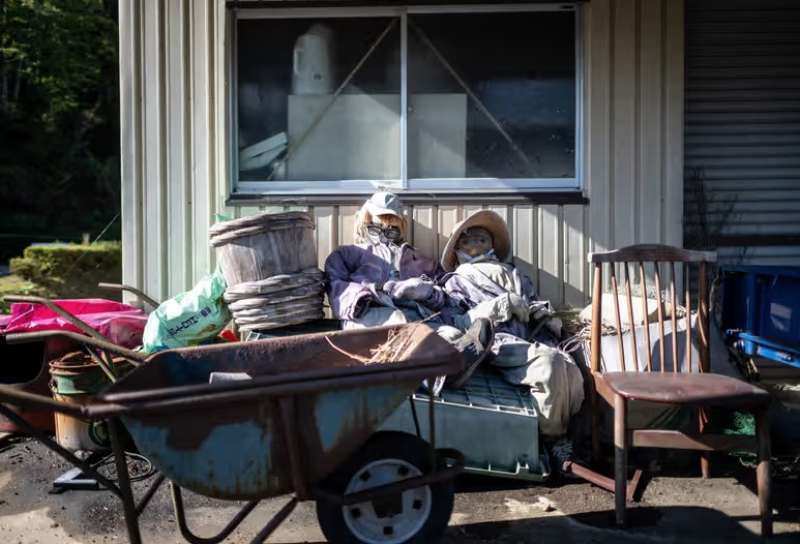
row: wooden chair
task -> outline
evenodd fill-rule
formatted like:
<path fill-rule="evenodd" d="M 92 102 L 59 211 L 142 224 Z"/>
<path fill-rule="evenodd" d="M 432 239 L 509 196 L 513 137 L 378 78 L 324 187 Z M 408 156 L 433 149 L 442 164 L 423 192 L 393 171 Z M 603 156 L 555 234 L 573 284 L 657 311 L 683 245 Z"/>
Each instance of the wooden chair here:
<path fill-rule="evenodd" d="M 701 470 L 703 478 L 709 477 L 709 451 L 755 448 L 758 453 L 757 483 L 762 535 L 769 536 L 772 532 L 770 500 L 770 446 L 767 410 L 770 398 L 765 391 L 736 378 L 710 373 L 709 310 L 707 282 L 708 264 L 716 261 L 716 253 L 686 250 L 662 245 L 636 245 L 613 251 L 588 254 L 594 270 L 591 341 L 591 374 L 594 382 L 593 409 L 593 445 L 596 456 L 599 451 L 599 404 L 604 399 L 613 410 L 615 459 L 615 511 L 618 526 L 626 523 L 627 458 L 629 449 L 637 447 L 701 450 Z M 698 428 L 696 433 L 684 433 L 676 430 L 628 428 L 628 407 L 631 400 L 689 407 L 698 410 Z M 620 371 L 604 372 L 601 352 L 603 272 L 604 265 L 608 266 L 614 303 L 620 365 Z M 708 434 L 703 432 L 708 420 L 707 408 L 722 407 L 752 411 L 756 418 L 756 442 L 750 437 Z M 621 270 L 627 301 L 628 323 L 634 323 L 629 264 L 639 273 L 642 300 L 643 328 L 630 327 L 629 337 L 633 345 L 628 354 L 633 360 L 626 363 L 621 323 L 617 268 Z M 676 298 L 676 262 L 684 271 L 683 303 L 686 308 L 685 331 L 680 331 L 675 311 L 668 316 L 661 299 L 662 273 L 668 268 L 670 274 L 669 289 L 673 309 L 680 303 Z M 658 349 L 652 344 L 646 294 L 648 269 L 653 279 L 658 298 Z M 696 326 L 698 352 L 697 371 L 692 370 L 692 330 L 690 282 L 691 266 L 698 269 L 696 280 L 698 293 Z M 666 358 L 665 323 L 671 319 L 671 369 Z M 679 363 L 678 335 L 686 333 L 684 365 Z M 646 359 L 636 347 L 636 334 L 643 334 L 647 352 Z M 657 353 L 659 369 L 655 368 L 654 357 Z"/>

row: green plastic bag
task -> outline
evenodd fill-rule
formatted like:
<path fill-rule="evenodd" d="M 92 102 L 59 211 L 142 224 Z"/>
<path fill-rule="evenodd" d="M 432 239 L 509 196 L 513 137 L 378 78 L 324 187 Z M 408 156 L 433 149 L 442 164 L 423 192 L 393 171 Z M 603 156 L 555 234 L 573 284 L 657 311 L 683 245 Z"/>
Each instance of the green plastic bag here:
<path fill-rule="evenodd" d="M 231 315 L 223 299 L 226 283 L 219 269 L 205 277 L 189 291 L 181 293 L 159 305 L 157 309 L 149 315 L 143 334 L 143 352 L 151 353 L 167 349 L 198 345 L 216 336 L 230 321 Z"/>

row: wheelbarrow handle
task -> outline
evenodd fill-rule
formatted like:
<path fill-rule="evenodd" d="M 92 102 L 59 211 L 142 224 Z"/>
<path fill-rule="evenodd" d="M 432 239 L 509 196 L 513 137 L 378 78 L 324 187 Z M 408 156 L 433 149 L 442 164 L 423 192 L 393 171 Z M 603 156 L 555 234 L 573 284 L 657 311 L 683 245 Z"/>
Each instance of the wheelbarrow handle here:
<path fill-rule="evenodd" d="M 148 355 L 122 347 L 112 343 L 101 337 L 100 339 L 83 335 L 72 331 L 36 331 L 38 332 L 6 334 L 5 339 L 8 344 L 24 343 L 38 341 L 52 337 L 61 336 L 85 345 L 89 345 L 123 357 L 129 360 L 135 365 L 146 362 Z"/>
<path fill-rule="evenodd" d="M 149 296 L 139 289 L 125 284 L 121 284 L 101 282 L 97 286 L 103 289 L 124 292 L 129 292 L 133 294 L 138 298 L 154 308 L 158 308 L 159 304 L 156 300 Z"/>
<path fill-rule="evenodd" d="M 9 385 L 0 384 L 0 413 L 9 417 L 6 411 L 10 408 L 4 405 L 20 406 L 35 410 L 48 410 L 83 419 L 100 420 L 124 414 L 129 410 L 125 407 L 114 403 L 96 402 L 89 404 L 78 404 L 61 401 L 46 395 L 31 393 Z"/>
<path fill-rule="evenodd" d="M 82 418 L 86 416 L 86 410 L 84 405 L 82 405 L 55 400 L 49 396 L 27 392 L 12 386 L 0 384 L 0 403 L 5 403 L 17 406 L 27 407 L 36 410 L 44 410 L 48 409 L 64 414 Z"/>
<path fill-rule="evenodd" d="M 57 305 L 55 302 L 47 298 L 41 297 L 29 296 L 9 295 L 4 297 L 5 302 L 40 304 L 45 306 L 58 315 L 73 325 L 86 334 L 98 340 L 107 341 L 106 338 L 78 317 Z"/>

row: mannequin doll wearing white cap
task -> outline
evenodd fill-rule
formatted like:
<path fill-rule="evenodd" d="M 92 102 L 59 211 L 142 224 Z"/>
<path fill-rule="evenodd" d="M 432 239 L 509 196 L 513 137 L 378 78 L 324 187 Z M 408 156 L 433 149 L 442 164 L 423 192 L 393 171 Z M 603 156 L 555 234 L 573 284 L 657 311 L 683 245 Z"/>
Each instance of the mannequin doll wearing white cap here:
<path fill-rule="evenodd" d="M 429 325 L 436 329 L 438 334 L 452 343 L 462 352 L 466 361 L 472 365 L 487 355 L 492 336 L 491 324 L 485 319 L 478 320 L 462 330 L 445 324 L 434 315 L 444 308 L 446 297 L 443 290 L 436 282 L 443 274 L 441 267 L 433 260 L 420 254 L 405 241 L 406 223 L 399 198 L 394 193 L 378 192 L 366 201 L 357 215 L 354 236 L 357 244 L 339 247 L 327 259 L 325 265 L 328 295 L 334 315 L 341 320 L 344 329 L 360 328 L 419 321 L 427 318 Z"/>
<path fill-rule="evenodd" d="M 357 215 L 354 236 L 357 244 L 339 247 L 326 260 L 325 271 L 328 282 L 328 294 L 334 314 L 343 321 L 343 329 L 416 321 L 428 317 L 442 306 L 444 299 L 443 291 L 433 281 L 443 273 L 435 261 L 418 254 L 414 248 L 405 241 L 406 223 L 399 198 L 392 193 L 378 192 L 366 201 Z"/>

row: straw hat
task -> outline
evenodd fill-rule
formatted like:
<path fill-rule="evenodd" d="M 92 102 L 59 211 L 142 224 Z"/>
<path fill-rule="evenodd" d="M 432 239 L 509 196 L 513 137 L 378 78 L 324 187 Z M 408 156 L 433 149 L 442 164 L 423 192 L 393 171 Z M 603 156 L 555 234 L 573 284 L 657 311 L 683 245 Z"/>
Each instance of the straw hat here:
<path fill-rule="evenodd" d="M 462 233 L 468 229 L 476 227 L 480 227 L 489 231 L 493 239 L 493 248 L 498 258 L 502 263 L 510 258 L 511 246 L 510 235 L 506 223 L 500 215 L 490 210 L 481 210 L 456 225 L 442 253 L 441 264 L 444 270 L 448 272 L 455 270 L 459 264 L 456 251 L 457 242 Z"/>

